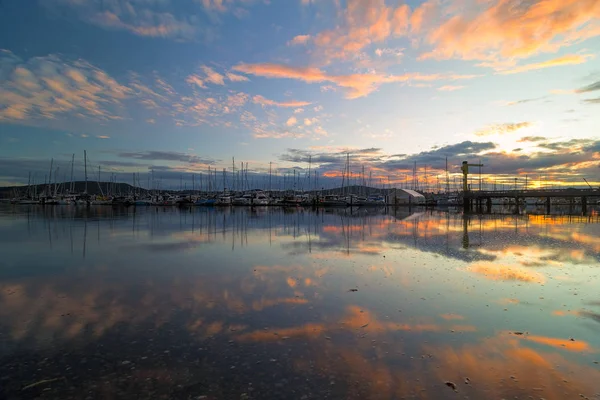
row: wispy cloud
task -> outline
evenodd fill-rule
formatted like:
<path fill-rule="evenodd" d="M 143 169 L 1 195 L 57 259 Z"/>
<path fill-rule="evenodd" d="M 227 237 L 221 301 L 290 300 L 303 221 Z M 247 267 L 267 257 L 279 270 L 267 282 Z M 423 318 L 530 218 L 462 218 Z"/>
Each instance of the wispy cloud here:
<path fill-rule="evenodd" d="M 598 81 L 588 85 L 576 90 L 577 93 L 585 93 L 589 92 L 596 91 L 600 90 L 600 81 Z"/>
<path fill-rule="evenodd" d="M 341 20 L 335 29 L 325 30 L 311 38 L 319 53 L 327 64 L 336 59 L 349 59 L 354 57 L 363 49 L 373 43 L 380 43 L 393 36 L 401 36 L 407 33 L 410 9 L 407 5 L 403 4 L 398 7 L 388 6 L 384 0 L 347 0 L 345 7 L 340 13 Z M 307 35 L 300 35 L 299 41 L 305 44 L 308 40 Z"/>
<path fill-rule="evenodd" d="M 289 41 L 287 42 L 288 46 L 301 45 L 305 44 L 311 39 L 310 35 L 297 35 Z"/>
<path fill-rule="evenodd" d="M 464 86 L 458 86 L 448 85 L 444 85 L 446 86 L 442 86 L 437 89 L 439 91 L 454 91 L 459 90 L 464 88 Z"/>
<path fill-rule="evenodd" d="M 499 135 L 516 132 L 517 131 L 531 126 L 533 124 L 530 122 L 520 122 L 518 123 L 507 123 L 491 125 L 487 127 L 476 132 L 475 133 L 476 136 L 486 136 L 498 134 Z"/>
<path fill-rule="evenodd" d="M 191 40 L 201 37 L 207 38 L 213 35 L 210 30 L 196 15 L 187 13 L 176 13 L 175 9 L 169 1 L 125 0 L 114 0 L 110 1 L 96 0 L 81 1 L 77 0 L 42 0 L 41 2 L 54 12 L 63 9 L 74 14 L 80 19 L 89 23 L 106 29 L 123 30 L 139 36 L 158 37 L 182 40 Z"/>
<path fill-rule="evenodd" d="M 308 83 L 330 82 L 342 88 L 347 89 L 346 98 L 353 99 L 365 96 L 376 90 L 381 85 L 387 83 L 399 82 L 422 81 L 451 80 L 472 79 L 477 75 L 461 75 L 449 73 L 447 74 L 431 74 L 409 73 L 401 75 L 391 75 L 374 73 L 370 74 L 331 75 L 318 68 L 304 67 L 296 67 L 277 64 L 241 64 L 233 67 L 233 69 L 239 72 L 270 78 L 283 78 L 299 80 Z"/>
<path fill-rule="evenodd" d="M 76 116 L 107 120 L 120 118 L 122 101 L 130 95 L 132 89 L 119 83 L 102 70 L 82 60 L 73 61 L 64 59 L 57 55 L 51 55 L 23 60 L 8 50 L 0 50 L 0 111 L 0 120 L 19 120 L 52 119 L 68 113 Z"/>
<path fill-rule="evenodd" d="M 447 12 L 448 17 L 434 29 L 427 33 L 426 41 L 433 49 L 423 54 L 420 58 L 480 60 L 483 66 L 493 66 L 497 63 L 527 58 L 540 53 L 555 52 L 559 49 L 600 34 L 600 27 L 597 22 L 600 6 L 597 0 L 531 1 L 518 3 L 507 0 L 498 1 L 468 1 L 468 7 L 473 12 L 467 13 Z"/>
<path fill-rule="evenodd" d="M 256 104 L 264 105 L 268 106 L 285 107 L 303 107 L 312 104 L 311 102 L 293 100 L 280 102 L 274 100 L 268 99 L 260 95 L 255 95 L 252 100 Z"/>
<path fill-rule="evenodd" d="M 225 77 L 210 67 L 203 65 L 201 68 L 205 75 L 205 81 L 218 85 L 224 85 L 225 83 L 224 81 Z"/>
<path fill-rule="evenodd" d="M 497 72 L 499 74 L 512 74 L 525 72 L 529 71 L 542 69 L 559 66 L 570 65 L 575 65 L 584 63 L 593 56 L 589 55 L 566 55 L 561 57 L 541 62 L 528 64 Z"/>
<path fill-rule="evenodd" d="M 541 96 L 543 97 L 532 98 L 524 99 L 508 102 L 507 101 L 506 106 L 512 106 L 520 104 L 524 104 L 526 103 L 538 101 L 543 99 L 547 97 L 545 96 Z"/>

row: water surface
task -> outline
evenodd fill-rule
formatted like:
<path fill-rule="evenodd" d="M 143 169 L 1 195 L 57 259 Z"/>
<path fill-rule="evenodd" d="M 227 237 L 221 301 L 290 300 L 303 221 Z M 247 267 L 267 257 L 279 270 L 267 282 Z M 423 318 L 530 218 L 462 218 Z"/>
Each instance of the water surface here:
<path fill-rule="evenodd" d="M 376 399 L 533 398 L 540 399 L 600 398 L 600 221 L 597 213 L 587 217 L 518 215 L 468 215 L 438 211 L 381 210 L 225 209 L 135 209 L 1 206 L 0 217 L 0 398 L 83 399 L 149 398 L 158 399 Z"/>

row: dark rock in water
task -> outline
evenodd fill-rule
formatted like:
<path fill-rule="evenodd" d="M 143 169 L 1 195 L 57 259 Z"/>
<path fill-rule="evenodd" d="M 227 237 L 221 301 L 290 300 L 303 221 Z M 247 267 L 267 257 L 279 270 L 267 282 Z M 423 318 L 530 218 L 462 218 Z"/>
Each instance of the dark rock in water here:
<path fill-rule="evenodd" d="M 447 386 L 451 388 L 455 391 L 457 391 L 457 387 L 456 384 L 450 381 L 446 381 L 445 384 Z"/>

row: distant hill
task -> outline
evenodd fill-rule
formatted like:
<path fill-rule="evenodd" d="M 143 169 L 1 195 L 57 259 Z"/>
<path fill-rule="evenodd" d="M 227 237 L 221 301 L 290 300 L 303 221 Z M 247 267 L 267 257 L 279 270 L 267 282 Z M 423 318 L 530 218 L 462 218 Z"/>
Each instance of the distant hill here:
<path fill-rule="evenodd" d="M 148 190 L 125 183 L 119 183 L 88 181 L 87 186 L 87 192 L 91 195 L 110 194 L 123 195 L 127 195 L 133 192 L 142 194 L 146 194 Z M 352 194 L 361 196 L 378 195 L 387 195 L 395 189 L 388 189 L 376 188 L 358 185 L 351 185 L 343 188 L 342 187 L 320 190 L 306 190 L 306 192 L 312 194 L 316 193 L 324 195 L 340 195 Z M 40 185 L 23 186 L 0 187 L 0 198 L 12 198 L 26 195 L 29 190 L 29 193 L 37 192 L 38 195 L 44 192 L 47 185 L 39 184 Z M 83 193 L 85 189 L 85 181 L 76 181 L 74 184 L 74 193 Z M 66 193 L 71 186 L 70 182 L 58 184 L 58 193 Z M 168 190 L 171 193 L 178 193 L 184 195 L 190 194 L 191 190 L 181 191 Z M 51 189 L 54 190 L 54 184 Z"/>

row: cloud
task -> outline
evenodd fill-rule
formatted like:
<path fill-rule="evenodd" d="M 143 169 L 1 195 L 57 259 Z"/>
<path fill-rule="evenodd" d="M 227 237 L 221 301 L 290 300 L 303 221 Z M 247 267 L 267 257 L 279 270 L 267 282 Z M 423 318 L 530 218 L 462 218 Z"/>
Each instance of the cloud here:
<path fill-rule="evenodd" d="M 538 63 L 528 64 L 516 67 L 511 69 L 499 71 L 498 74 L 512 74 L 525 72 L 533 70 L 537 70 L 547 68 L 558 66 L 571 65 L 575 65 L 585 63 L 592 56 L 588 55 L 568 55 Z"/>
<path fill-rule="evenodd" d="M 600 98 L 594 98 L 592 99 L 586 99 L 582 100 L 586 103 L 591 104 L 600 104 Z"/>
<path fill-rule="evenodd" d="M 205 81 L 207 81 L 214 84 L 220 85 L 224 85 L 224 76 L 220 74 L 210 67 L 203 65 L 202 64 L 201 68 L 205 75 Z"/>
<path fill-rule="evenodd" d="M 297 35 L 291 40 L 287 42 L 287 46 L 303 45 L 307 44 L 311 37 L 310 35 Z"/>
<path fill-rule="evenodd" d="M 297 119 L 296 118 L 292 116 L 286 121 L 286 125 L 289 127 L 296 125 L 297 121 Z"/>
<path fill-rule="evenodd" d="M 492 66 L 504 62 L 512 63 L 519 59 L 524 59 L 540 53 L 557 52 L 560 48 L 569 46 L 600 34 L 600 26 L 596 23 L 600 12 L 600 3 L 596 0 L 547 0 L 543 1 L 535 0 L 527 1 L 500 0 L 496 1 L 468 1 L 468 6 L 461 7 L 461 11 L 469 7 L 470 12 L 457 13 L 456 10 L 448 9 L 444 13 L 448 18 L 426 34 L 425 42 L 433 48 L 422 55 L 421 59 L 446 59 L 481 60 L 483 66 Z"/>
<path fill-rule="evenodd" d="M 436 90 L 441 91 L 455 91 L 464 88 L 464 86 L 456 86 L 450 85 L 446 85 L 441 87 L 440 87 Z"/>
<path fill-rule="evenodd" d="M 424 26 L 430 22 L 436 14 L 438 9 L 438 3 L 435 1 L 424 1 L 420 6 L 415 9 L 413 13 L 410 17 L 410 27 L 412 33 L 419 33 L 424 27 Z"/>
<path fill-rule="evenodd" d="M 125 152 L 117 153 L 118 157 L 135 159 L 139 160 L 160 161 L 177 161 L 192 164 L 214 164 L 219 160 L 208 158 L 204 158 L 194 155 L 185 153 L 170 151 L 146 151 L 144 152 Z"/>
<path fill-rule="evenodd" d="M 264 106 L 289 107 L 301 107 L 306 106 L 312 104 L 311 102 L 290 100 L 290 101 L 279 102 L 272 100 L 268 99 L 260 95 L 255 95 L 252 100 L 255 104 L 259 104 Z M 297 110 L 293 111 L 296 112 Z"/>
<path fill-rule="evenodd" d="M 600 90 L 600 81 L 598 81 L 591 84 L 576 90 L 577 93 L 585 93 Z"/>
<path fill-rule="evenodd" d="M 96 137 L 100 139 L 108 139 L 111 137 L 107 135 L 97 135 Z"/>
<path fill-rule="evenodd" d="M 119 83 L 102 70 L 83 60 L 67 60 L 57 55 L 51 55 L 23 60 L 7 50 L 0 50 L 0 120 L 20 121 L 42 119 L 53 119 L 68 113 L 76 116 L 101 120 L 119 119 L 123 100 L 131 94 L 131 89 Z"/>
<path fill-rule="evenodd" d="M 519 100 L 506 103 L 506 106 L 512 106 L 536 101 L 541 100 L 546 98 L 546 96 L 541 96 L 543 97 L 532 98 Z"/>
<path fill-rule="evenodd" d="M 229 72 L 227 72 L 226 75 L 227 79 L 233 82 L 236 82 L 249 81 L 249 79 L 247 77 Z"/>
<path fill-rule="evenodd" d="M 341 20 L 334 29 L 325 30 L 311 37 L 319 55 L 328 63 L 336 59 L 352 59 L 366 47 L 374 43 L 380 43 L 394 36 L 401 36 L 407 33 L 410 10 L 408 6 L 403 4 L 396 8 L 386 5 L 385 0 L 348 0 L 344 9 L 339 12 Z"/>
<path fill-rule="evenodd" d="M 205 89 L 207 87 L 206 86 L 203 80 L 197 75 L 191 75 L 187 77 L 186 82 L 190 84 L 191 85 L 195 85 L 201 88 Z"/>
<path fill-rule="evenodd" d="M 304 111 L 304 109 L 302 108 L 298 108 L 294 110 L 294 114 L 296 114 L 303 113 Z"/>
<path fill-rule="evenodd" d="M 43 4 L 53 12 L 64 11 L 64 15 L 74 14 L 77 18 L 93 25 L 112 30 L 123 30 L 139 36 L 167 38 L 181 40 L 192 40 L 200 36 L 207 38 L 212 36 L 210 31 L 197 16 L 190 12 L 175 14 L 175 8 L 167 1 L 129 0 L 113 0 L 109 1 L 97 0 L 78 1 L 72 0 L 41 0 Z"/>
<path fill-rule="evenodd" d="M 331 82 L 342 88 L 347 89 L 346 99 L 354 99 L 365 96 L 376 90 L 382 84 L 396 82 L 425 81 L 471 79 L 477 76 L 473 75 L 408 73 L 401 75 L 391 75 L 374 73 L 368 74 L 334 75 L 330 75 L 320 69 L 311 67 L 296 67 L 277 64 L 263 63 L 265 64 L 240 64 L 233 67 L 233 69 L 239 72 L 269 78 L 292 79 L 299 80 L 309 83 Z"/>
<path fill-rule="evenodd" d="M 546 139 L 545 137 L 539 136 L 526 136 L 519 139 L 518 142 L 536 142 L 545 141 Z"/>
<path fill-rule="evenodd" d="M 487 127 L 476 132 L 475 133 L 476 136 L 487 136 L 497 134 L 503 134 L 512 133 L 524 128 L 532 126 L 532 122 L 521 122 L 517 123 L 507 123 L 491 125 Z"/>

